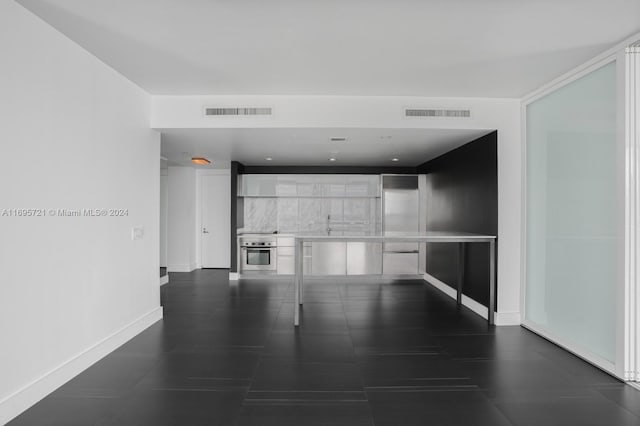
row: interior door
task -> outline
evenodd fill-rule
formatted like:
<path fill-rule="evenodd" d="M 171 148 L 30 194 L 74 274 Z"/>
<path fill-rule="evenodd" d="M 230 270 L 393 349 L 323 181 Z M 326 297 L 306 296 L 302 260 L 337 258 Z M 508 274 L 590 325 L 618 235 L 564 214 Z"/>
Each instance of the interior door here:
<path fill-rule="evenodd" d="M 230 268 L 230 226 L 231 220 L 230 203 L 231 191 L 230 177 L 227 173 L 218 175 L 201 175 L 201 220 L 202 224 L 201 233 L 201 264 L 203 268 Z"/>

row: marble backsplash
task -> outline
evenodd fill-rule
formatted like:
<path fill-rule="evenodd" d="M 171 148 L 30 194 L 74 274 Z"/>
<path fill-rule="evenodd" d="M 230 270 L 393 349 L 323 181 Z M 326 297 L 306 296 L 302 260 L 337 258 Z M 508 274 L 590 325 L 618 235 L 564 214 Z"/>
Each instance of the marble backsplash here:
<path fill-rule="evenodd" d="M 277 230 L 277 198 L 249 198 L 244 200 L 244 230 L 251 232 L 272 232 Z"/>
<path fill-rule="evenodd" d="M 331 198 L 277 197 L 247 197 L 244 201 L 244 232 L 265 232 L 270 233 L 276 231 L 281 233 L 294 232 L 328 232 L 353 231 L 372 232 L 379 230 L 381 213 L 379 199 L 360 197 Z"/>

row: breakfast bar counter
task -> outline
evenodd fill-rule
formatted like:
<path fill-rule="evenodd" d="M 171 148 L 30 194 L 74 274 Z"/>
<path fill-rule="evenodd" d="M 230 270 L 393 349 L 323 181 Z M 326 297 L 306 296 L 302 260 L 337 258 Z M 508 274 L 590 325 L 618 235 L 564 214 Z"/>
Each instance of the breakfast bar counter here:
<path fill-rule="evenodd" d="M 387 233 L 352 235 L 302 234 L 295 235 L 295 280 L 294 284 L 295 292 L 294 326 L 298 326 L 300 321 L 300 307 L 303 303 L 304 261 L 304 244 L 310 242 L 361 242 L 376 243 L 399 242 L 432 243 L 454 243 L 459 245 L 457 296 L 457 303 L 461 305 L 462 291 L 462 285 L 464 278 L 464 245 L 468 243 L 488 243 L 489 281 L 489 293 L 488 322 L 493 326 L 495 313 L 495 282 L 496 236 L 461 232 L 419 232 L 411 233 L 385 232 Z"/>

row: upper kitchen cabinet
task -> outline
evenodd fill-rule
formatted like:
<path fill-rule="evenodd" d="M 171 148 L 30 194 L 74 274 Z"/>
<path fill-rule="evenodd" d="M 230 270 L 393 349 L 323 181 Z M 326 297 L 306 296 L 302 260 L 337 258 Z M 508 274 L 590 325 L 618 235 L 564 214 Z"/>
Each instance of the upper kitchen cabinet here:
<path fill-rule="evenodd" d="M 238 179 L 238 196 L 247 196 L 270 197 L 276 196 L 276 190 L 278 182 L 278 175 L 241 175 Z"/>
<path fill-rule="evenodd" d="M 255 174 L 239 176 L 238 195 L 248 197 L 312 197 L 329 198 L 354 197 L 377 198 L 381 196 L 380 175 L 298 175 Z"/>

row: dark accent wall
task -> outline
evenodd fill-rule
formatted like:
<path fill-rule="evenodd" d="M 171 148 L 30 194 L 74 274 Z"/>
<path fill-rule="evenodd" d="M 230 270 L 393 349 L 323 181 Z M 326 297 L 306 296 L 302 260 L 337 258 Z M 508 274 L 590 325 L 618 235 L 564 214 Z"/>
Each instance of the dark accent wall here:
<path fill-rule="evenodd" d="M 417 167 L 417 172 L 427 174 L 427 231 L 458 231 L 497 235 L 498 223 L 497 144 L 497 130 Z M 486 306 L 488 305 L 488 289 L 489 277 L 487 244 L 475 243 L 467 243 L 466 247 L 465 260 L 465 277 L 462 293 Z M 457 271 L 458 251 L 457 244 L 434 243 L 427 245 L 426 271 L 430 274 L 455 288 L 457 282 Z"/>
<path fill-rule="evenodd" d="M 238 175 L 243 173 L 244 166 L 241 163 L 233 161 L 231 164 L 230 182 L 231 180 L 231 224 L 231 235 L 230 272 L 237 272 L 237 228 L 243 227 L 243 198 L 237 196 Z"/>

